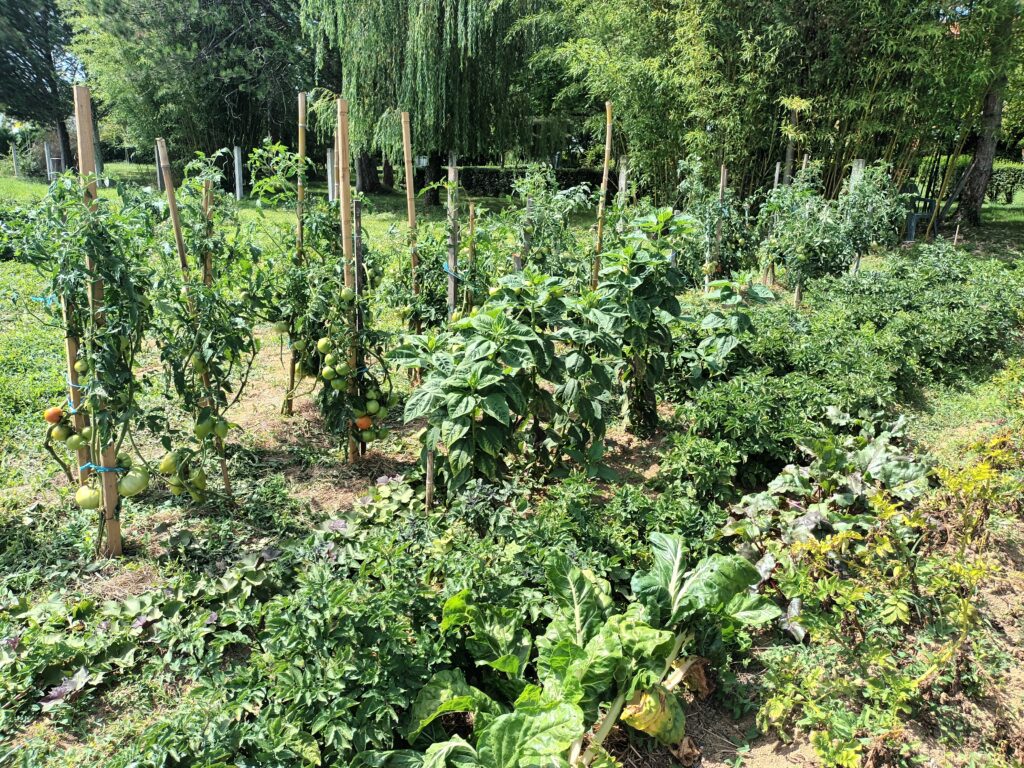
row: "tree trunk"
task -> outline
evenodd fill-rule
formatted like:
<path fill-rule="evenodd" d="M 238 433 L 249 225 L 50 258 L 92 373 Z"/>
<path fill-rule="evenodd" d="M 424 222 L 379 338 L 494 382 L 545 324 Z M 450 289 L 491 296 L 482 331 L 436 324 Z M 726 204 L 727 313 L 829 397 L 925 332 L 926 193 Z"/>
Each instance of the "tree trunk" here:
<path fill-rule="evenodd" d="M 425 187 L 428 187 L 441 181 L 443 164 L 444 160 L 439 153 L 431 153 L 428 158 L 428 162 L 425 175 Z M 426 191 L 424 195 L 424 201 L 427 206 L 438 206 L 440 201 L 438 188 L 435 187 Z"/>
<path fill-rule="evenodd" d="M 976 226 L 981 225 L 981 211 L 988 185 L 992 175 L 993 165 L 1001 122 L 1003 103 L 1003 94 L 1006 84 L 1005 74 L 995 80 L 984 97 L 981 127 L 974 156 L 975 166 L 961 193 L 959 213 L 969 224 Z"/>
<path fill-rule="evenodd" d="M 68 170 L 72 165 L 72 153 L 69 135 L 67 128 L 66 119 L 58 119 L 56 124 L 57 132 L 60 144 L 60 152 L 64 171 Z"/>
<path fill-rule="evenodd" d="M 981 224 L 981 211 L 988 185 L 991 178 L 994 159 L 1000 131 L 1004 97 L 1008 84 L 1008 70 L 1015 33 L 1015 17 L 1021 12 L 1009 2 L 1000 18 L 995 19 L 990 56 L 990 62 L 995 73 L 983 98 L 981 124 L 974 159 L 974 168 L 961 192 L 959 214 L 969 223 L 976 226 Z"/>
<path fill-rule="evenodd" d="M 380 183 L 375 160 L 367 151 L 360 151 L 356 158 L 356 191 L 366 193 L 375 193 L 380 191 Z"/>
<path fill-rule="evenodd" d="M 394 168 L 388 159 L 384 156 L 382 164 L 382 183 L 385 191 L 393 192 L 395 187 L 394 174 Z"/>

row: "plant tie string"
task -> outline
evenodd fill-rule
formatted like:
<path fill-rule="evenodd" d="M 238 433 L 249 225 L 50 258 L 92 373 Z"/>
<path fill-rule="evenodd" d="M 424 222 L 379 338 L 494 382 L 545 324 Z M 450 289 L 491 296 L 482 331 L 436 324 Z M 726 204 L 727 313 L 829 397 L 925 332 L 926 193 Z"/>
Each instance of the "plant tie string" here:
<path fill-rule="evenodd" d="M 465 277 L 450 269 L 446 262 L 442 262 L 442 267 L 443 271 L 454 278 L 459 281 L 465 281 Z"/>
<path fill-rule="evenodd" d="M 31 300 L 37 302 L 42 303 L 48 307 L 55 303 L 57 300 L 56 294 L 51 294 L 47 296 L 34 296 L 30 297 Z"/>
<path fill-rule="evenodd" d="M 70 388 L 75 389 L 85 389 L 85 385 L 74 384 L 71 380 L 69 374 L 65 373 L 66 382 Z"/>
<path fill-rule="evenodd" d="M 113 472 L 117 473 L 122 472 L 127 472 L 128 470 L 122 467 L 105 467 L 97 465 L 91 462 L 89 462 L 80 466 L 80 471 L 89 470 L 97 472 Z"/>

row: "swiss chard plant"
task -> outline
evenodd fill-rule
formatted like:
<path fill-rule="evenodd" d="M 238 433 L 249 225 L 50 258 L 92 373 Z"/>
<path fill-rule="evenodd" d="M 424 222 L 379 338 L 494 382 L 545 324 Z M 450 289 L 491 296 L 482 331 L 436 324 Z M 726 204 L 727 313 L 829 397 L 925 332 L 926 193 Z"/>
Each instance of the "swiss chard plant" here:
<path fill-rule="evenodd" d="M 624 724 L 673 747 L 685 737 L 685 715 L 677 692 L 696 663 L 693 627 L 701 616 L 756 625 L 779 616 L 778 607 L 749 589 L 761 580 L 750 562 L 738 556 L 714 555 L 702 560 L 691 572 L 684 569 L 686 547 L 680 538 L 666 533 L 652 536 L 651 568 L 633 576 L 634 600 L 623 609 L 615 602 L 608 582 L 556 555 L 547 568 L 548 602 L 542 631 L 531 636 L 527 618 L 475 599 L 469 589 L 452 596 L 445 602 L 440 630 L 460 639 L 476 668 L 439 670 L 420 691 L 408 713 L 403 736 L 411 748 L 385 753 L 370 751 L 355 756 L 353 766 L 450 764 L 509 767 L 530 764 L 591 765 L 609 760 L 603 743 L 616 725 Z M 460 713 L 472 730 L 453 729 L 453 713 Z"/>

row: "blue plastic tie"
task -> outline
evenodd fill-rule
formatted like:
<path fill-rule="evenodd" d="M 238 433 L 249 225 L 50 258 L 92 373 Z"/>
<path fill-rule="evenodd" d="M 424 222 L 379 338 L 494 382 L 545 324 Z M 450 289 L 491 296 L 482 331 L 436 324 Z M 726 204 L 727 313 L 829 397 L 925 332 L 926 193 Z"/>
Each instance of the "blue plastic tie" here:
<path fill-rule="evenodd" d="M 80 466 L 80 471 L 91 470 L 98 472 L 127 472 L 128 468 L 116 467 L 105 467 L 97 465 L 91 462 L 85 464 Z"/>
<path fill-rule="evenodd" d="M 71 382 L 69 374 L 65 372 L 65 376 L 68 386 L 73 389 L 85 389 L 85 385 L 78 385 Z"/>
<path fill-rule="evenodd" d="M 446 262 L 442 262 L 442 267 L 443 271 L 460 281 L 465 281 L 465 277 L 451 270 L 448 266 Z"/>
<path fill-rule="evenodd" d="M 75 408 L 71 399 L 70 396 L 67 399 L 67 406 L 69 413 L 74 414 L 78 414 L 79 410 Z"/>
<path fill-rule="evenodd" d="M 34 296 L 29 298 L 33 301 L 43 303 L 47 306 L 50 306 L 56 302 L 57 298 L 55 294 L 51 294 L 48 296 Z"/>

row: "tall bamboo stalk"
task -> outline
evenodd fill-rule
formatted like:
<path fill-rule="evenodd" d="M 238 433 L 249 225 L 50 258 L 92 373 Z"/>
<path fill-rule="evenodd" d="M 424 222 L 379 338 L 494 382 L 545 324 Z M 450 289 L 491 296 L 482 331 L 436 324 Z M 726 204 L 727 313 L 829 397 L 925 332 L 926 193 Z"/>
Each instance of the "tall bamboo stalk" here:
<path fill-rule="evenodd" d="M 95 211 L 97 190 L 95 177 L 96 171 L 93 134 L 93 122 L 89 88 L 77 84 L 73 89 L 79 159 L 79 170 L 84 182 L 84 197 L 87 204 Z M 123 551 L 119 518 L 120 500 L 117 488 L 117 473 L 113 470 L 117 466 L 116 447 L 113 441 L 101 446 L 101 465 L 105 471 L 100 472 L 101 480 L 104 529 L 106 534 L 106 555 L 119 557 Z M 104 323 L 103 304 L 104 286 L 101 279 L 94 277 L 90 285 L 90 307 L 95 328 L 99 329 Z M 90 273 L 95 275 L 95 265 L 87 255 L 86 266 Z M 97 432 L 96 439 L 101 439 Z"/>
<path fill-rule="evenodd" d="M 305 182 L 306 134 L 307 99 L 305 91 L 298 94 L 298 147 L 299 163 L 296 186 L 296 240 L 295 263 L 300 266 L 303 262 L 304 231 L 303 224 Z M 300 355 L 298 351 L 293 348 L 291 353 L 289 365 L 289 381 L 285 401 L 282 407 L 283 414 L 289 416 L 293 414 L 293 396 L 296 385 L 296 372 Z"/>
<path fill-rule="evenodd" d="M 605 141 L 601 191 L 598 205 L 597 226 L 597 240 L 592 272 L 591 287 L 596 290 L 598 285 L 601 266 L 601 256 L 603 244 L 603 236 L 606 202 L 609 179 L 609 173 L 612 149 L 612 101 L 605 101 L 606 122 Z"/>
<path fill-rule="evenodd" d="M 402 112 L 402 126 L 406 199 L 412 292 L 414 296 L 419 295 L 420 291 L 419 273 L 419 262 L 417 248 L 416 212 L 414 182 L 413 159 L 411 136 L 411 124 L 409 112 Z M 419 332 L 419 323 L 417 319 L 415 331 Z"/>
<path fill-rule="evenodd" d="M 464 306 L 466 311 L 471 310 L 474 304 L 474 299 L 472 287 L 472 281 L 475 269 L 476 254 L 475 231 L 476 218 L 475 213 L 475 204 L 471 200 L 468 205 L 468 253 L 467 276 L 464 289 Z"/>
<path fill-rule="evenodd" d="M 346 287 L 356 290 L 353 271 L 352 202 L 350 178 L 349 113 L 347 100 L 338 98 L 337 103 L 337 114 L 339 154 L 339 176 L 340 220 L 342 236 L 344 283 Z M 353 331 L 353 340 L 349 350 L 348 361 L 353 374 L 350 379 L 349 394 L 353 402 L 358 396 L 358 357 L 356 335 Z M 358 462 L 359 450 L 353 426 L 349 432 L 348 456 L 351 463 Z M 350 311 L 350 328 L 355 329 L 355 308 Z"/>
<path fill-rule="evenodd" d="M 165 140 L 158 137 L 157 142 L 158 153 L 175 241 L 181 271 L 186 292 L 188 289 L 190 270 L 183 235 L 179 211 L 176 199 L 176 193 Z M 228 470 L 223 442 L 216 437 L 215 444 L 220 466 L 225 494 L 230 498 L 234 497 Z M 201 373 L 201 380 L 207 396 L 202 403 L 213 408 L 215 403 L 212 394 L 212 384 L 208 371 Z M 189 307 L 194 315 L 195 311 L 193 300 L 189 296 Z M 207 271 L 204 265 L 204 282 Z M 209 275 L 212 283 L 212 268 Z M 206 197 L 204 193 L 204 208 L 206 204 Z M 207 219 L 211 211 L 207 209 Z M 212 205 L 212 196 L 209 203 Z"/>
<path fill-rule="evenodd" d="M 447 227 L 448 231 L 447 246 L 447 260 L 448 272 L 447 293 L 448 315 L 449 321 L 456 309 L 457 301 L 457 281 L 459 234 L 458 201 L 458 169 L 456 156 L 454 152 L 450 152 L 449 157 L 447 182 Z"/>

